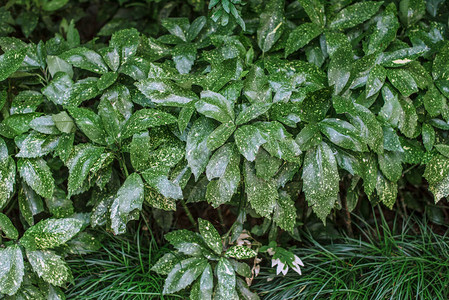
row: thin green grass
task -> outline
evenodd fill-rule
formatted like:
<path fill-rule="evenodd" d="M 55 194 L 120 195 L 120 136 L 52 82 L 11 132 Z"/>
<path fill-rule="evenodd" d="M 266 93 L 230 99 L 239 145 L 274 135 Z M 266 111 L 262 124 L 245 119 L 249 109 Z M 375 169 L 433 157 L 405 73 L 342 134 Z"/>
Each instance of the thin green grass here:
<path fill-rule="evenodd" d="M 101 300 L 114 300 L 131 299 L 135 300 L 146 299 L 182 299 L 185 297 L 179 296 L 175 296 L 167 297 L 162 295 L 162 291 L 164 282 L 164 278 L 149 270 L 154 263 L 164 254 L 169 250 L 163 247 L 159 247 L 155 240 L 149 232 L 141 233 L 137 232 L 123 237 L 113 236 L 107 233 L 101 249 L 91 254 L 77 257 L 68 260 L 74 276 L 74 284 L 70 286 L 67 294 L 69 299 L 79 299 L 88 300 L 92 299 Z"/>
<path fill-rule="evenodd" d="M 449 232 L 442 236 L 434 233 L 429 227 L 415 218 L 411 218 L 404 224 L 393 224 L 393 230 L 388 227 L 381 215 L 381 223 L 370 226 L 365 222 L 360 223 L 364 226 L 358 229 L 364 234 L 361 239 L 353 239 L 346 237 L 342 240 L 325 246 L 321 245 L 309 236 L 307 247 L 296 249 L 295 253 L 303 259 L 305 265 L 302 269 L 303 276 L 290 272 L 284 277 L 273 277 L 274 270 L 267 268 L 263 269 L 254 287 L 264 299 L 276 300 L 297 299 L 438 299 L 449 300 Z M 398 228 L 402 228 L 399 233 L 394 233 Z"/>

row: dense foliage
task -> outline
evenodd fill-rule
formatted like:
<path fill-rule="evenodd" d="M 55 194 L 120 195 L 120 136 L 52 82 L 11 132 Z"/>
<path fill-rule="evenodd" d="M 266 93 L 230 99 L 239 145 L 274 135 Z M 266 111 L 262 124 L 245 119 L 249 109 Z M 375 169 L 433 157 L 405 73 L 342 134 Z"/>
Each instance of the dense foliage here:
<path fill-rule="evenodd" d="M 0 9 L 0 230 L 3 231 L 0 250 L 0 293 L 12 299 L 60 299 L 65 296 L 60 288 L 73 278 L 63 258 L 70 253 L 81 253 L 98 248 L 97 238 L 91 234 L 89 227 L 104 226 L 115 234 L 125 234 L 128 222 L 138 219 L 145 206 L 151 207 L 164 220 L 164 214 L 177 209 L 178 201 L 194 224 L 198 221 L 200 234 L 188 230 L 170 232 L 166 238 L 177 250 L 179 255 L 167 254 L 153 270 L 168 275 L 163 293 L 174 293 L 192 284 L 191 299 L 231 299 L 241 297 L 250 300 L 258 297 L 249 291 L 246 281 L 235 276 L 252 277 L 250 266 L 240 261 L 256 256 L 258 250 L 279 252 L 274 257 L 280 259 L 281 249 L 251 241 L 241 244 L 242 237 L 251 229 L 248 219 L 263 218 L 263 224 L 252 231 L 260 236 L 268 232 L 273 242 L 280 229 L 297 238 L 297 200 L 304 195 L 308 204 L 324 224 L 334 208 L 351 211 L 361 198 L 393 208 L 400 191 L 406 186 L 423 186 L 423 176 L 436 202 L 449 195 L 449 43 L 447 37 L 449 8 L 443 1 L 401 0 L 401 1 L 303 1 L 266 0 L 112 2 L 111 7 L 129 6 L 112 17 L 106 8 L 96 14 L 105 20 L 100 32 L 91 34 L 78 30 L 76 22 L 83 18 L 70 8 L 87 6 L 85 1 L 10 1 Z M 216 208 L 226 205 L 236 221 L 222 237 L 208 220 L 194 219 L 185 202 L 198 205 L 201 200 Z M 284 265 L 299 268 L 297 259 L 286 250 Z M 407 197 L 412 205 L 420 207 L 409 190 L 400 193 L 402 204 Z"/>

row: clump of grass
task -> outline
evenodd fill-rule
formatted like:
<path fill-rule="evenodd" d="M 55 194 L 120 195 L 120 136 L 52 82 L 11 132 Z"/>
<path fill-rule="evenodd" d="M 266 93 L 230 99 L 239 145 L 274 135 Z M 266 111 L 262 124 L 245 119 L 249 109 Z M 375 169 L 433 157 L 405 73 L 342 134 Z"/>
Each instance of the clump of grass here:
<path fill-rule="evenodd" d="M 160 247 L 150 232 L 145 231 L 141 232 L 131 233 L 124 236 L 114 236 L 108 233 L 103 233 L 105 237 L 102 243 L 103 248 L 88 255 L 74 257 L 68 260 L 74 276 L 74 283 L 67 292 L 67 299 L 77 299 L 88 300 L 92 299 L 101 300 L 107 300 L 130 299 L 136 300 L 145 299 L 183 299 L 182 296 L 172 296 L 168 297 L 162 295 L 164 278 L 149 270 L 157 260 L 169 250 L 165 247 Z"/>
<path fill-rule="evenodd" d="M 389 227 L 381 215 L 381 224 L 375 223 L 372 227 L 365 222 L 358 229 L 363 233 L 358 240 L 346 237 L 339 241 L 323 246 L 308 235 L 307 243 L 305 247 L 294 250 L 295 254 L 302 258 L 305 265 L 302 276 L 292 272 L 283 277 L 273 277 L 274 270 L 267 268 L 263 269 L 254 287 L 263 298 L 272 300 L 281 299 L 371 299 L 449 299 L 449 230 L 443 235 L 435 234 L 425 221 L 421 222 L 416 218 L 410 218 L 403 224 L 393 223 L 393 229 Z M 399 233 L 395 233 L 397 228 L 401 229 Z"/>

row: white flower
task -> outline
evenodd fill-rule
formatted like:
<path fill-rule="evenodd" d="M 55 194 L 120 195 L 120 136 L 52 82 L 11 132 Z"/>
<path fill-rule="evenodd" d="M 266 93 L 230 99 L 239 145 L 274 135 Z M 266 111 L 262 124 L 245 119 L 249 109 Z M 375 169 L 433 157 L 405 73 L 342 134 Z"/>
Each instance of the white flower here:
<path fill-rule="evenodd" d="M 293 265 L 292 269 L 298 273 L 300 275 L 302 275 L 301 268 L 300 270 L 300 266 L 304 266 L 304 265 L 302 261 L 298 256 L 294 255 L 295 260 L 294 260 L 292 264 L 293 264 Z"/>
<path fill-rule="evenodd" d="M 288 271 L 288 266 L 284 263 L 278 258 L 276 259 L 272 259 L 272 267 L 276 266 L 277 264 L 276 273 L 278 276 L 281 272 L 284 275 L 286 275 Z"/>

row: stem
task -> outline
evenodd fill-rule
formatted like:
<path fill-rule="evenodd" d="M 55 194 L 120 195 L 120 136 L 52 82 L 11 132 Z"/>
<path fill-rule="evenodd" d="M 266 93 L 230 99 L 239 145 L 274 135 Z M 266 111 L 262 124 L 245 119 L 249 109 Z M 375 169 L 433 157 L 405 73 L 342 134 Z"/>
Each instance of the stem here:
<path fill-rule="evenodd" d="M 351 238 L 354 236 L 353 233 L 352 227 L 351 216 L 348 207 L 346 199 L 346 197 L 342 197 L 341 200 L 344 212 L 344 220 L 347 232 L 349 237 Z"/>
<path fill-rule="evenodd" d="M 121 153 L 121 156 L 119 158 L 119 163 L 122 170 L 122 172 L 124 172 L 126 176 L 126 179 L 129 175 L 126 165 L 125 159 L 123 153 Z"/>
<path fill-rule="evenodd" d="M 181 202 L 181 203 L 184 209 L 187 216 L 194 227 L 197 227 L 197 223 L 193 217 L 193 216 L 188 208 L 186 203 L 184 199 L 182 197 Z"/>

